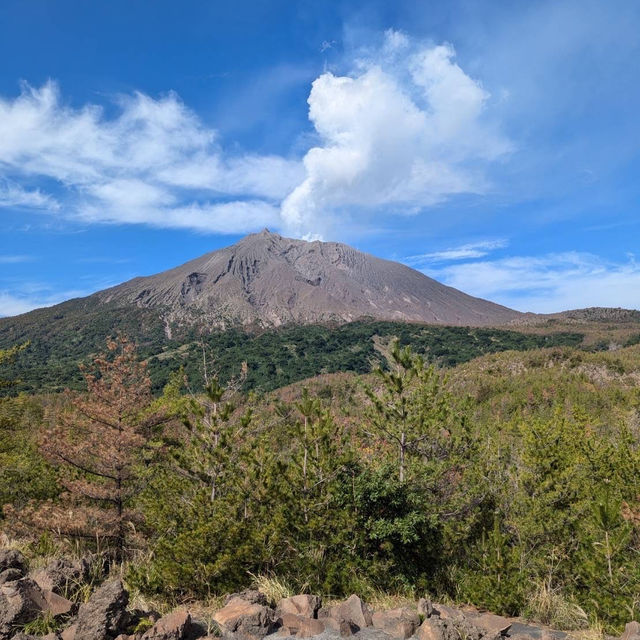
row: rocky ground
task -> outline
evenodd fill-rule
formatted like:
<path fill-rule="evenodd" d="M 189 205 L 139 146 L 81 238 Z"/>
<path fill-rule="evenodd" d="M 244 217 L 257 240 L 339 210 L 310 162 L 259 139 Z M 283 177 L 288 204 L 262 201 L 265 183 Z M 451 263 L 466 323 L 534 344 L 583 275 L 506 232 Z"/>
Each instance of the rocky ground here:
<path fill-rule="evenodd" d="M 352 636 L 362 640 L 485 640 L 571 640 L 567 633 L 472 609 L 461 609 L 420 599 L 414 606 L 374 611 L 356 595 L 331 606 L 323 606 L 320 596 L 301 594 L 271 603 L 261 591 L 249 590 L 230 595 L 208 623 L 200 620 L 183 607 L 161 617 L 157 612 L 131 609 L 129 595 L 120 578 L 107 579 L 80 604 L 66 598 L 71 586 L 85 583 L 90 564 L 84 560 L 57 559 L 38 571 L 28 573 L 25 559 L 16 549 L 0 550 L 0 640 L 45 638 L 49 640 L 203 640 L 222 637 L 231 640 L 260 640 L 266 636 L 276 638 L 315 638 L 329 640 Z M 640 624 L 631 621 L 620 640 L 640 640 Z M 46 623 L 34 632 L 37 621 L 45 621 L 50 627 L 60 629 L 47 633 Z"/>

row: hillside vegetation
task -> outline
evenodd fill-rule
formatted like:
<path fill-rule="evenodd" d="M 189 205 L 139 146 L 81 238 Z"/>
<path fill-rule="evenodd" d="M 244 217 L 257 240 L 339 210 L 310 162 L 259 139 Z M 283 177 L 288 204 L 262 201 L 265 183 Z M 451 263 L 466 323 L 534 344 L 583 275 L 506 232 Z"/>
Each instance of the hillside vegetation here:
<path fill-rule="evenodd" d="M 449 367 L 491 352 L 533 349 L 548 346 L 580 346 L 585 334 L 573 330 L 539 333 L 497 329 L 365 321 L 335 326 L 318 325 L 302 326 L 293 325 L 270 331 L 247 331 L 240 329 L 206 332 L 185 328 L 168 339 L 161 321 L 148 309 L 107 307 L 97 310 L 87 310 L 85 300 L 67 302 L 58 309 L 44 309 L 16 318 L 0 320 L 0 349 L 29 341 L 29 346 L 6 368 L 8 376 L 17 381 L 14 390 L 36 393 L 82 388 L 83 382 L 77 363 L 87 363 L 103 347 L 104 337 L 116 331 L 131 337 L 138 344 L 140 356 L 149 360 L 149 371 L 154 392 L 159 393 L 167 383 L 172 371 L 184 366 L 191 388 L 202 384 L 202 348 L 216 354 L 217 372 L 222 382 L 238 376 L 245 361 L 249 367 L 242 389 L 269 391 L 316 375 L 341 371 L 367 373 L 379 366 L 388 367 L 388 345 L 395 338 L 432 362 Z"/>
<path fill-rule="evenodd" d="M 640 392 L 640 345 L 608 353 L 589 353 L 566 347 L 488 354 L 451 368 L 447 374 L 424 363 L 409 350 L 386 343 L 387 368 L 374 374 L 329 373 L 268 393 L 243 392 L 243 370 L 228 387 L 209 374 L 206 386 L 188 389 L 183 372 L 174 373 L 160 397 L 154 399 L 132 360 L 100 359 L 87 369 L 90 393 L 79 396 L 15 396 L 0 400 L 0 499 L 5 505 L 2 526 L 8 534 L 31 538 L 30 554 L 50 547 L 48 530 L 70 543 L 113 550 L 114 561 L 123 561 L 129 584 L 150 597 L 180 601 L 225 593 L 246 586 L 251 575 L 276 578 L 290 589 L 338 596 L 356 592 L 366 596 L 381 590 L 413 597 L 426 593 L 502 613 L 528 615 L 566 628 L 601 622 L 614 631 L 636 616 L 640 593 Z M 114 457 L 104 436 L 101 450 L 81 446 L 101 434 L 123 405 L 131 446 Z M 109 463 L 117 466 L 124 509 L 118 511 L 101 497 Z M 140 384 L 122 383 L 133 370 Z M 408 326 L 412 339 L 422 328 Z M 368 325 L 350 327 L 356 334 Z"/>

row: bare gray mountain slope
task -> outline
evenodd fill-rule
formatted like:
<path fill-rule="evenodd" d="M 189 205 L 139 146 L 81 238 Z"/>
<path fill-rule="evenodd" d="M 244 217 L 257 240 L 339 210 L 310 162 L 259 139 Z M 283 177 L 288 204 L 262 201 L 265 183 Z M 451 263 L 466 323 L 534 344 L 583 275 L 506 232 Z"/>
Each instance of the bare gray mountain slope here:
<path fill-rule="evenodd" d="M 366 317 L 382 320 L 409 321 L 454 325 L 482 326 L 504 324 L 519 317 L 520 313 L 482 299 L 475 298 L 441 284 L 417 271 L 398 263 L 380 259 L 339 243 L 309 242 L 286 238 L 267 230 L 245 237 L 235 245 L 212 252 L 171 270 L 148 277 L 140 277 L 92 296 L 102 303 L 133 304 L 143 307 L 162 308 L 166 326 L 199 323 L 220 328 L 236 325 L 274 327 L 290 323 L 346 322 Z"/>

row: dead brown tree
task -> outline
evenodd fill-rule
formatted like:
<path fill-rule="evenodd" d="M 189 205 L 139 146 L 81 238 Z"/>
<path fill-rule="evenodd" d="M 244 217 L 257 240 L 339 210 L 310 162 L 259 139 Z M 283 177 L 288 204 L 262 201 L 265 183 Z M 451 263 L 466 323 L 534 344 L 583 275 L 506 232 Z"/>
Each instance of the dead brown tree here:
<path fill-rule="evenodd" d="M 140 488 L 142 455 L 153 427 L 164 421 L 164 415 L 152 410 L 153 402 L 146 365 L 138 360 L 135 346 L 124 337 L 107 340 L 107 352 L 95 358 L 92 368 L 84 367 L 87 393 L 66 392 L 69 401 L 66 407 L 55 419 L 52 427 L 45 431 L 41 441 L 41 451 L 59 470 L 61 483 L 66 490 L 60 501 L 41 505 L 24 514 L 38 527 L 71 537 L 102 539 L 111 543 L 115 549 L 116 560 L 121 561 L 125 552 L 128 532 L 133 529 L 137 518 L 131 501 Z"/>

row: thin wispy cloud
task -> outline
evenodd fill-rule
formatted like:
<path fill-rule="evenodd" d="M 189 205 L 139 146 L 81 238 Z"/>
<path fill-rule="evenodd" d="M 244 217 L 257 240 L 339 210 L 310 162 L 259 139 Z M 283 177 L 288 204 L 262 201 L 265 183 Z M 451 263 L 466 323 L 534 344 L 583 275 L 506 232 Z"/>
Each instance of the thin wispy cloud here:
<path fill-rule="evenodd" d="M 0 254 L 0 264 L 17 264 L 22 263 L 34 261 L 34 257 L 29 255 L 4 255 Z"/>
<path fill-rule="evenodd" d="M 18 184 L 7 180 L 3 180 L 0 173 L 0 208 L 7 207 L 47 210 L 57 212 L 60 208 L 60 203 L 50 195 L 44 193 L 39 189 L 25 189 Z"/>
<path fill-rule="evenodd" d="M 0 317 L 12 316 L 26 313 L 34 309 L 51 306 L 72 298 L 86 295 L 93 291 L 76 289 L 52 292 L 49 287 L 43 287 L 27 283 L 25 283 L 20 286 L 25 289 L 19 293 L 14 290 L 0 289 Z"/>
<path fill-rule="evenodd" d="M 126 264 L 133 262 L 132 258 L 116 258 L 104 256 L 97 256 L 93 257 L 76 258 L 75 262 L 79 264 L 111 264 L 115 265 Z"/>
<path fill-rule="evenodd" d="M 544 313 L 593 306 L 640 308 L 640 266 L 631 256 L 624 262 L 607 261 L 593 254 L 577 252 L 564 252 L 533 256 L 515 256 L 492 260 L 476 261 L 423 270 L 429 275 L 478 297 L 488 298 L 517 310 Z"/>
<path fill-rule="evenodd" d="M 432 252 L 405 257 L 405 262 L 414 266 L 432 263 L 455 261 L 474 259 L 481 258 L 498 249 L 508 246 L 508 241 L 504 239 L 495 239 L 497 240 L 482 241 L 464 244 L 456 247 L 440 251 Z"/>
<path fill-rule="evenodd" d="M 319 51 L 322 53 L 333 48 L 337 41 L 333 40 L 324 40 L 321 44 Z"/>
<path fill-rule="evenodd" d="M 38 308 L 40 301 L 30 300 L 6 291 L 0 291 L 0 317 L 15 316 L 29 311 Z"/>
<path fill-rule="evenodd" d="M 72 286 L 60 288 L 46 281 L 46 273 L 40 271 L 33 277 L 24 277 L 17 275 L 3 277 L 0 283 L 0 317 L 18 315 L 39 308 L 52 306 L 70 299 L 87 296 L 95 292 L 118 284 L 120 280 L 113 277 L 113 274 L 101 275 L 96 273 L 82 272 L 77 274 Z M 130 273 L 127 278 L 131 278 L 137 274 Z"/>

